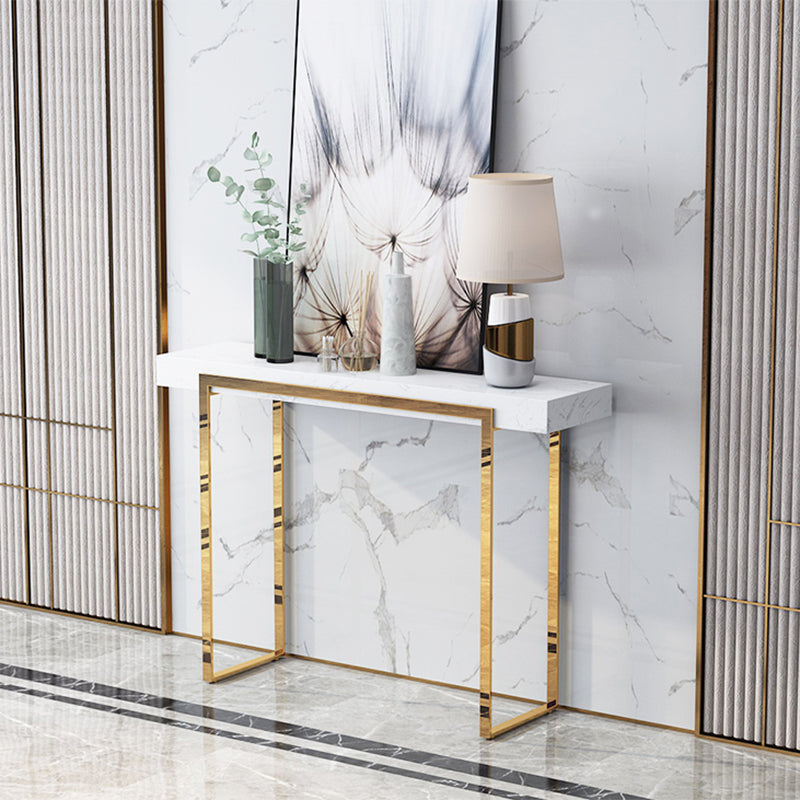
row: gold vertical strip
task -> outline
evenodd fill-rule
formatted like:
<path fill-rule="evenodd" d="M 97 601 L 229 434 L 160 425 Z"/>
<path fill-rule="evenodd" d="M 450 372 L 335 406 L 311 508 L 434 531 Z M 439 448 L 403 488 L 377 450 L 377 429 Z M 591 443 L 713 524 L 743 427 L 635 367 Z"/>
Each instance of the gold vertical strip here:
<path fill-rule="evenodd" d="M 15 186 L 18 296 L 20 397 L 22 440 L 22 461 L 23 485 L 27 488 L 29 483 L 27 429 L 27 402 L 26 357 L 24 315 L 24 260 L 22 247 L 23 237 L 22 215 L 23 211 L 21 179 L 20 128 L 18 19 L 16 2 L 11 3 L 12 62 L 14 106 Z M 25 567 L 25 595 L 27 604 L 31 604 L 31 564 L 30 519 L 28 497 L 28 491 L 22 493 L 24 525 Z"/>
<path fill-rule="evenodd" d="M 107 227 L 109 311 L 109 330 L 110 390 L 112 481 L 113 524 L 114 594 L 114 619 L 120 622 L 120 558 L 118 488 L 116 383 L 117 377 L 116 358 L 115 307 L 114 254 L 114 221 L 112 171 L 112 129 L 109 15 L 109 0 L 104 0 L 103 35 L 105 82 L 106 162 Z"/>
<path fill-rule="evenodd" d="M 168 352 L 168 306 L 166 264 L 166 201 L 164 75 L 163 0 L 151 0 L 151 22 L 153 65 L 154 111 L 154 162 L 155 262 L 157 271 L 158 323 L 158 354 Z M 167 387 L 158 387 L 159 426 L 159 447 L 161 558 L 160 568 L 161 580 L 161 629 L 165 634 L 172 631 L 171 529 L 171 482 L 169 432 L 169 396 Z"/>
<path fill-rule="evenodd" d="M 708 465 L 709 427 L 708 423 L 711 361 L 711 330 L 712 306 L 714 202 L 716 119 L 717 22 L 718 0 L 709 0 L 707 100 L 705 199 L 704 246 L 703 335 L 701 403 L 701 429 L 698 551 L 697 613 L 695 703 L 695 733 L 700 734 L 702 721 L 704 640 L 705 561 L 707 527 Z"/>
<path fill-rule="evenodd" d="M 40 137 L 39 158 L 39 174 L 42 185 L 40 203 L 42 266 L 43 314 L 43 338 L 45 429 L 47 476 L 47 506 L 50 609 L 55 609 L 54 574 L 52 486 L 50 382 L 49 367 L 49 332 L 46 230 L 46 201 L 43 180 L 45 174 L 44 159 L 43 88 L 41 16 L 41 0 L 36 1 L 36 35 L 37 57 L 38 124 Z"/>
<path fill-rule="evenodd" d="M 773 210 L 772 287 L 771 310 L 770 349 L 769 426 L 767 485 L 767 511 L 764 603 L 770 604 L 770 585 L 772 526 L 769 522 L 772 515 L 773 493 L 773 469 L 774 451 L 776 342 L 777 332 L 777 305 L 776 301 L 778 274 L 779 248 L 779 222 L 780 176 L 782 136 L 782 102 L 784 31 L 784 0 L 780 0 L 778 15 L 778 41 L 777 45 L 778 57 L 777 70 L 775 154 Z M 763 631 L 762 696 L 761 743 L 766 746 L 768 671 L 769 608 L 765 604 Z"/>
<path fill-rule="evenodd" d="M 493 627 L 493 441 L 494 435 L 493 410 L 489 409 L 481 418 L 481 441 L 480 464 L 481 488 L 480 519 L 480 702 L 479 735 L 484 738 L 492 738 L 492 649 Z"/>
<path fill-rule="evenodd" d="M 273 436 L 273 506 L 274 546 L 274 652 L 276 657 L 285 654 L 285 523 L 284 438 L 284 402 L 274 400 L 272 404 Z"/>
<path fill-rule="evenodd" d="M 199 434 L 200 468 L 201 561 L 202 601 L 202 651 L 203 671 L 202 676 L 205 681 L 214 681 L 213 649 L 213 596 L 212 573 L 211 520 L 211 461 L 210 438 L 210 408 L 211 384 L 201 376 L 199 387 Z"/>
<path fill-rule="evenodd" d="M 549 438 L 549 505 L 548 538 L 547 651 L 547 709 L 558 707 L 559 689 L 560 578 L 561 489 L 561 431 L 551 432 Z"/>

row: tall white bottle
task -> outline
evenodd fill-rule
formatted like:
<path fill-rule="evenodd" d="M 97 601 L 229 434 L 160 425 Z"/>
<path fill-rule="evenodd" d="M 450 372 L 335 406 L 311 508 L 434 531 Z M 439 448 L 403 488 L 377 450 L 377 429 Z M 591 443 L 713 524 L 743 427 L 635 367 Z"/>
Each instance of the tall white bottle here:
<path fill-rule="evenodd" d="M 404 274 L 404 260 L 402 252 L 394 251 L 392 258 L 392 271 L 384 275 L 383 298 L 383 320 L 381 336 L 380 370 L 382 374 L 390 376 L 413 375 L 416 371 L 416 359 L 414 343 L 414 324 L 411 276 Z"/>

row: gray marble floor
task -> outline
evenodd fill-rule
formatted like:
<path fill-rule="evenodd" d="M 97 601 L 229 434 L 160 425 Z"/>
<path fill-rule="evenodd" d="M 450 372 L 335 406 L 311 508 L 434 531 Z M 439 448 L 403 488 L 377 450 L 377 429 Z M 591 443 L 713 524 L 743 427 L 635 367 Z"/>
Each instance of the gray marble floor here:
<path fill-rule="evenodd" d="M 696 739 L 692 735 L 563 711 L 491 743 L 477 738 L 476 697 L 469 693 L 289 658 L 214 686 L 200 681 L 200 646 L 196 640 L 148 633 L 0 605 L 0 799 L 76 798 L 241 798 L 346 800 L 445 800 L 486 795 L 514 800 L 601 799 L 606 800 L 794 800 L 800 797 L 800 758 Z"/>

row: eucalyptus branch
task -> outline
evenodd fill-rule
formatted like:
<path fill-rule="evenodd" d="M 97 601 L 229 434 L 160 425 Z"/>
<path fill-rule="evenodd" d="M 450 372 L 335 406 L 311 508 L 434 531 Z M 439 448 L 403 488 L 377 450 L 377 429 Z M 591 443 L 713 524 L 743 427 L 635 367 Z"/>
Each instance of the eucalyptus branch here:
<path fill-rule="evenodd" d="M 245 160 L 257 163 L 255 167 L 245 171 L 250 172 L 257 171 L 260 175 L 248 186 L 239 183 L 232 176 L 223 176 L 216 166 L 208 167 L 207 176 L 212 183 L 220 183 L 225 189 L 225 196 L 231 199 L 231 204 L 237 204 L 242 208 L 244 217 L 253 230 L 241 235 L 242 240 L 253 244 L 255 249 L 243 251 L 257 258 L 267 258 L 278 263 L 292 263 L 296 254 L 306 247 L 306 242 L 297 240 L 303 235 L 299 218 L 305 211 L 305 199 L 295 203 L 295 214 L 291 219 L 287 209 L 287 219 L 282 222 L 275 210 L 286 208 L 275 196 L 277 183 L 265 173 L 272 161 L 272 155 L 258 150 L 260 139 L 258 133 L 254 131 L 249 145 L 243 153 Z M 266 206 L 263 210 L 251 210 L 241 198 L 247 190 L 254 198 L 251 203 Z M 300 185 L 303 198 L 307 197 L 305 185 Z"/>

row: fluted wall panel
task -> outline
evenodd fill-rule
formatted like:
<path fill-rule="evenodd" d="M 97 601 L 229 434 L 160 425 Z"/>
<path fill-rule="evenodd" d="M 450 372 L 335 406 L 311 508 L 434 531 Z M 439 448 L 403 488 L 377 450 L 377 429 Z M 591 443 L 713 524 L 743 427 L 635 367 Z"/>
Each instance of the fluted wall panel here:
<path fill-rule="evenodd" d="M 49 486 L 49 477 L 50 473 L 48 451 L 49 432 L 50 427 L 47 423 L 33 420 L 28 420 L 26 424 L 27 438 L 28 472 L 27 474 L 28 486 L 41 490 L 47 490 Z"/>
<path fill-rule="evenodd" d="M 720 2 L 718 36 L 713 283 L 710 359 L 708 470 L 708 505 L 714 512 L 708 516 L 706 590 L 709 594 L 753 601 L 764 601 L 767 516 L 767 482 L 769 458 L 769 379 L 771 276 L 762 266 L 771 262 L 774 192 L 777 57 L 774 46 L 779 23 L 777 3 Z"/>
<path fill-rule="evenodd" d="M 116 614 L 114 527 L 114 506 L 108 503 L 54 495 L 52 499 L 54 606 L 59 609 L 87 615 L 114 619 Z"/>
<path fill-rule="evenodd" d="M 109 290 L 107 223 L 105 93 L 102 0 L 69 1 L 41 4 L 41 52 L 43 99 L 44 207 L 52 213 L 44 230 L 47 258 L 48 369 L 50 384 L 50 417 L 59 420 L 108 427 L 111 423 L 109 376 L 113 376 L 110 357 Z"/>
<path fill-rule="evenodd" d="M 768 691 L 766 737 L 768 745 L 793 749 L 800 749 L 800 714 L 798 710 L 797 688 L 800 683 L 800 612 L 772 609 L 770 613 L 768 658 L 770 667 L 767 673 Z"/>
<path fill-rule="evenodd" d="M 29 534 L 30 548 L 30 602 L 34 605 L 45 607 L 52 607 L 52 597 L 50 583 L 51 573 L 50 496 L 44 493 L 35 491 L 28 491 Z"/>
<path fill-rule="evenodd" d="M 51 486 L 54 491 L 108 500 L 113 500 L 113 468 L 111 442 L 111 435 L 109 431 L 66 425 L 51 425 Z"/>
<path fill-rule="evenodd" d="M 772 553 L 771 562 L 770 603 L 785 608 L 800 609 L 800 529 L 787 525 L 772 524 L 771 546 Z"/>
<path fill-rule="evenodd" d="M 40 82 L 38 33 L 40 26 L 35 3 L 29 1 L 16 3 L 18 36 L 19 86 L 18 104 L 19 112 L 20 144 L 19 150 L 21 206 L 27 212 L 22 214 L 20 244 L 23 255 L 23 300 L 22 309 L 25 350 L 25 384 L 27 415 L 43 420 L 48 417 L 48 372 L 47 332 L 48 326 L 45 287 L 47 280 L 44 246 L 44 233 L 42 197 L 43 173 L 43 153 L 40 121 L 42 109 L 39 92 L 43 89 Z M 48 183 L 53 176 L 47 176 Z"/>
<path fill-rule="evenodd" d="M 0 40 L 3 44 L 0 53 L 0 166 L 4 178 L 0 183 L 0 413 L 23 414 L 20 382 L 19 285 L 17 227 L 18 221 L 16 169 L 15 158 L 16 151 L 15 72 L 12 44 L 12 18 L 10 5 L 0 8 Z"/>
<path fill-rule="evenodd" d="M 705 732 L 720 736 L 755 741 L 760 737 L 762 715 L 763 637 L 763 611 L 757 606 L 727 601 L 709 600 L 705 606 L 705 631 L 706 649 L 704 669 L 704 683 L 714 689 L 704 693 L 704 718 L 706 722 Z"/>
<path fill-rule="evenodd" d="M 18 602 L 26 602 L 26 521 L 25 494 L 23 490 L 0 487 L 0 596 Z"/>
<path fill-rule="evenodd" d="M 17 418 L 0 416 L 0 441 L 2 445 L 0 449 L 0 484 L 11 484 L 15 486 L 24 486 L 23 461 L 19 458 L 19 454 L 22 450 L 23 421 Z M 2 542 L 2 530 L 0 530 L 0 542 Z"/>
<path fill-rule="evenodd" d="M 800 51 L 800 17 L 796 2 L 789 2 L 785 5 L 783 62 L 782 123 L 779 193 L 776 312 L 776 327 L 773 454 L 773 492 L 772 515 L 775 520 L 800 523 L 800 488 L 797 474 L 800 463 L 800 403 L 797 396 L 800 377 L 800 349 L 798 345 L 800 293 L 798 266 L 800 259 L 800 142 Z"/>
<path fill-rule="evenodd" d="M 800 454 L 800 407 L 797 399 L 800 358 L 798 339 L 800 208 L 800 78 L 797 74 L 800 27 L 796 0 L 765 0 L 759 3 L 725 0 L 718 2 L 711 305 L 709 340 L 706 548 L 705 552 L 702 708 L 700 731 L 775 747 L 799 748 L 797 710 L 800 699 L 798 619 L 800 604 L 800 528 L 786 523 L 798 520 L 800 508 L 797 468 Z"/>
<path fill-rule="evenodd" d="M 157 627 L 161 609 L 157 431 L 154 361 L 158 340 L 154 159 L 153 3 L 146 0 L 0 0 L 0 163 L 4 176 L 0 189 L 0 482 L 24 488 L 5 490 L 0 498 L 0 597 L 61 610 Z"/>
<path fill-rule="evenodd" d="M 148 4 L 121 0 L 109 2 L 109 71 L 111 111 L 111 151 L 128 153 L 126 159 L 111 159 L 111 190 L 112 216 L 116 220 L 113 253 L 114 283 L 114 324 L 116 375 L 116 449 L 129 457 L 118 461 L 118 497 L 121 501 L 156 507 L 158 503 L 157 444 L 156 437 L 157 399 L 153 353 L 157 352 L 156 272 L 152 267 L 155 252 L 152 118 L 151 23 Z"/>
<path fill-rule="evenodd" d="M 120 562 L 119 571 L 120 595 L 120 620 L 127 622 L 155 627 L 159 624 L 160 610 L 160 598 L 159 587 L 160 579 L 159 516 L 157 511 L 120 505 L 118 510 Z"/>

